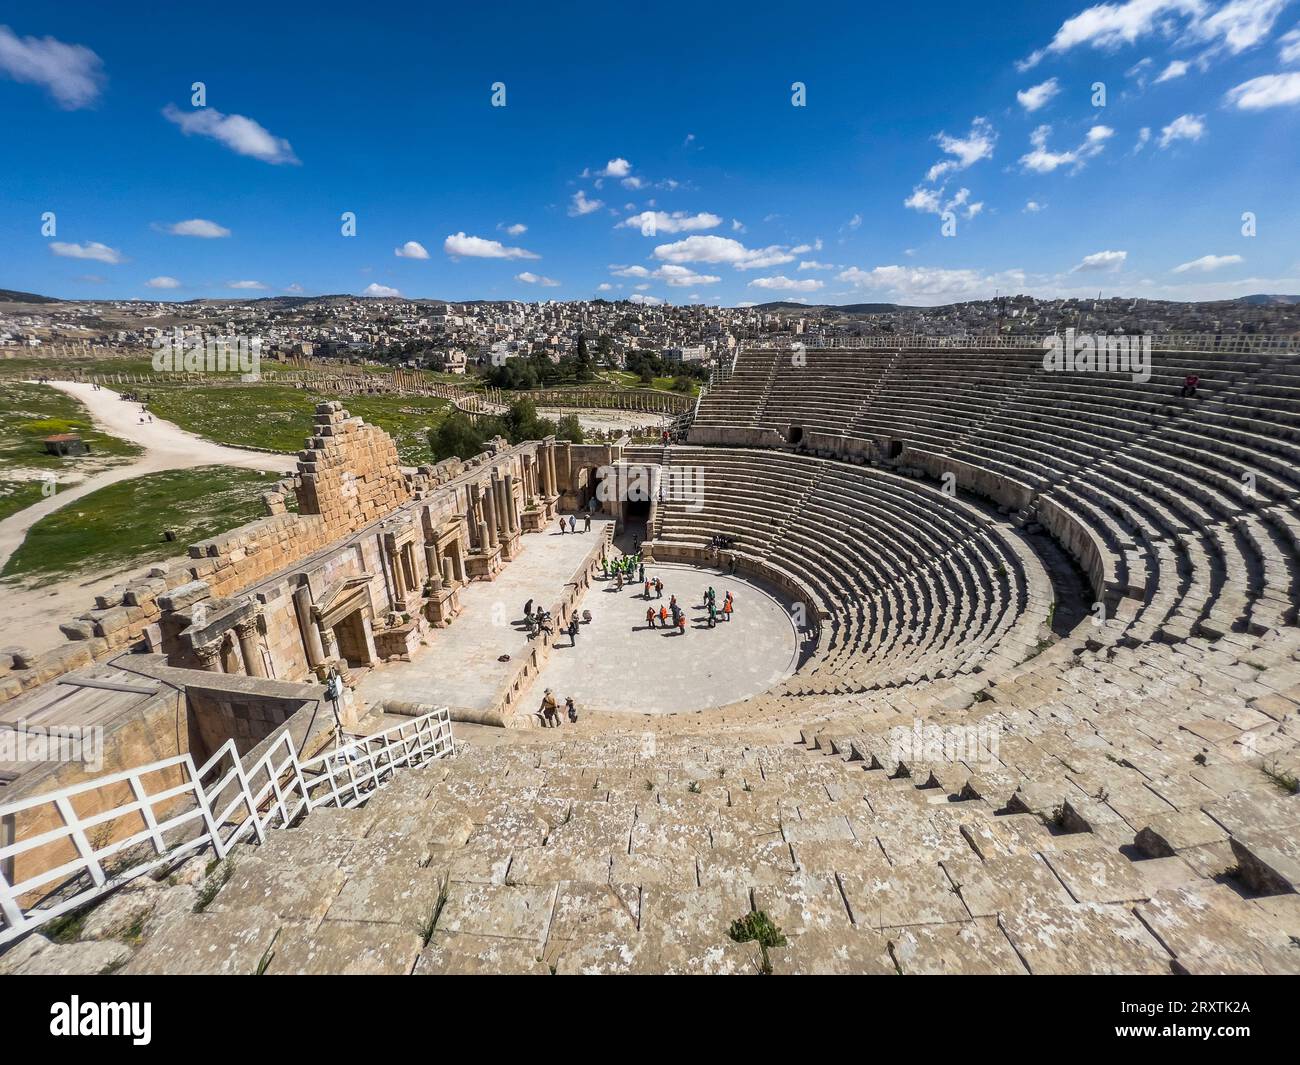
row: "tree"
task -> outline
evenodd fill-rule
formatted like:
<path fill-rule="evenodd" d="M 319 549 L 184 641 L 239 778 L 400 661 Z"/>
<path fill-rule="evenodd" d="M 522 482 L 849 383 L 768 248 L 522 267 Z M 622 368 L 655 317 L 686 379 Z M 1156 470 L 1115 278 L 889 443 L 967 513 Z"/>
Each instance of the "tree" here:
<path fill-rule="evenodd" d="M 584 442 L 584 431 L 576 414 L 569 414 L 560 418 L 556 424 L 555 435 L 559 439 L 579 444 Z"/>

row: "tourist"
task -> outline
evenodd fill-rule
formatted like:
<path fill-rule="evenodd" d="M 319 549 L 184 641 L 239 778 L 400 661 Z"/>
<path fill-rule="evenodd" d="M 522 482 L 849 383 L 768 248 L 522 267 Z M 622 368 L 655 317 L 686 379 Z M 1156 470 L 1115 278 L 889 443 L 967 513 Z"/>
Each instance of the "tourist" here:
<path fill-rule="evenodd" d="M 656 577 L 654 582 L 654 586 L 656 591 L 656 599 L 662 599 L 663 584 L 662 580 Z"/>
<path fill-rule="evenodd" d="M 686 628 L 686 619 L 684 613 L 679 613 L 677 620 L 677 624 L 679 635 L 684 635 Z"/>
<path fill-rule="evenodd" d="M 608 579 L 610 575 L 609 560 L 602 557 L 601 564 L 604 578 Z"/>
<path fill-rule="evenodd" d="M 714 628 L 716 624 L 716 609 L 711 600 L 708 604 L 708 628 Z"/>
<path fill-rule="evenodd" d="M 577 520 L 576 515 L 570 515 L 569 520 L 570 532 L 576 534 L 576 530 Z"/>
<path fill-rule="evenodd" d="M 616 591 L 622 591 L 624 580 L 622 571 L 620 570 L 616 576 Z"/>
<path fill-rule="evenodd" d="M 661 606 L 659 612 L 660 622 L 663 627 L 667 627 L 669 613 L 666 607 Z"/>
<path fill-rule="evenodd" d="M 578 711 L 573 697 L 566 697 L 566 709 L 568 718 L 571 723 L 576 724 L 578 717 Z"/>
<path fill-rule="evenodd" d="M 567 630 L 571 640 L 571 646 L 576 647 L 576 638 L 579 632 L 580 627 L 578 619 L 575 615 L 570 622 Z"/>
<path fill-rule="evenodd" d="M 539 712 L 542 718 L 543 727 L 558 727 L 561 723 L 559 717 L 557 702 L 551 688 L 546 688 Z"/>
<path fill-rule="evenodd" d="M 592 522 L 590 510 L 584 516 L 584 533 L 590 531 Z"/>
<path fill-rule="evenodd" d="M 646 614 L 647 626 L 651 629 L 655 628 L 656 612 L 653 607 L 647 607 Z"/>
<path fill-rule="evenodd" d="M 639 578 L 641 581 L 645 581 L 645 566 L 644 562 L 639 562 Z"/>
<path fill-rule="evenodd" d="M 592 616 L 590 610 L 584 610 L 582 614 L 582 620 L 584 624 L 591 624 Z"/>
<path fill-rule="evenodd" d="M 645 581 L 643 586 L 644 588 L 644 597 L 647 601 L 650 599 L 651 585 L 649 581 Z"/>
<path fill-rule="evenodd" d="M 1197 390 L 1199 385 L 1199 376 L 1195 374 L 1189 374 L 1185 376 L 1183 385 L 1181 391 L 1182 398 L 1198 398 Z"/>
<path fill-rule="evenodd" d="M 723 612 L 724 620 L 730 622 L 733 610 L 733 602 L 729 593 L 723 605 Z"/>
<path fill-rule="evenodd" d="M 567 530 L 566 529 L 566 522 L 563 516 L 560 517 L 559 525 L 561 534 L 565 534 Z"/>

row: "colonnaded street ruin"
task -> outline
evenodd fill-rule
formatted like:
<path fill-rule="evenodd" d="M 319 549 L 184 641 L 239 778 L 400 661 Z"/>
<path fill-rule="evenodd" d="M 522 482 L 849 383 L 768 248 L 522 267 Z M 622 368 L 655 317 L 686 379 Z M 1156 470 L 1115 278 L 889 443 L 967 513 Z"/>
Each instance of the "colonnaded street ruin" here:
<path fill-rule="evenodd" d="M 808 346 L 792 342 L 746 342 L 657 443 L 493 440 L 475 457 L 404 468 L 391 437 L 333 400 L 318 404 L 294 469 L 261 495 L 266 515 L 129 575 L 58 624 L 64 644 L 43 653 L 4 649 L 0 720 L 26 743 L 55 745 L 103 729 L 96 764 L 5 757 L 1 968 L 8 973 L 1294 973 L 1299 971 L 1300 669 L 1300 356 L 1288 345 L 1246 339 L 1226 351 L 1193 340 L 1154 348 L 1142 380 L 1114 362 L 1058 369 L 1039 343 Z"/>

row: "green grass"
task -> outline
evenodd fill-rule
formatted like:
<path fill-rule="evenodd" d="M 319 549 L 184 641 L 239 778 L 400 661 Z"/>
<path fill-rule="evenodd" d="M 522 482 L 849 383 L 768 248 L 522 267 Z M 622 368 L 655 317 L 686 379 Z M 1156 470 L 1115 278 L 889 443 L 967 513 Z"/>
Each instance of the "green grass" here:
<path fill-rule="evenodd" d="M 338 399 L 351 414 L 383 429 L 394 437 L 403 465 L 417 465 L 431 462 L 426 430 L 436 425 L 450 408 L 449 400 L 409 396 L 338 396 L 272 383 L 248 383 L 244 384 L 191 386 L 171 385 L 150 388 L 150 408 L 156 416 L 173 422 L 182 428 L 222 444 L 293 453 L 301 449 L 312 430 L 314 409 L 319 402 Z"/>
<path fill-rule="evenodd" d="M 0 520 L 41 499 L 45 472 L 56 473 L 61 481 L 72 471 L 95 472 L 126 461 L 140 453 L 138 446 L 94 429 L 90 415 L 80 402 L 50 386 L 20 383 L 4 385 L 0 390 Z M 42 441 L 48 436 L 68 432 L 78 432 L 91 449 L 91 456 L 83 458 L 61 458 L 45 453 Z"/>
<path fill-rule="evenodd" d="M 259 495 L 274 486 L 276 475 L 217 466 L 207 466 L 163 472 L 115 483 L 92 493 L 43 518 L 32 527 L 20 548 L 12 555 L 0 576 L 42 585 L 78 572 L 128 569 L 183 554 L 189 544 L 240 526 L 265 515 Z M 176 542 L 165 541 L 162 534 L 168 529 L 176 531 Z"/>
<path fill-rule="evenodd" d="M 6 377 L 19 375 L 63 377 L 79 372 L 83 375 L 124 373 L 136 374 L 153 372 L 151 352 L 144 354 L 119 356 L 98 356 L 87 358 L 56 357 L 49 354 L 25 356 L 0 359 L 0 373 Z"/>
<path fill-rule="evenodd" d="M 629 389 L 644 389 L 649 388 L 660 391 L 673 392 L 673 377 L 657 377 L 648 385 L 643 383 L 638 375 L 622 371 L 609 371 L 603 374 L 615 383 Z M 678 393 L 684 395 L 698 395 L 700 381 L 691 381 L 692 387 L 690 393 Z"/>

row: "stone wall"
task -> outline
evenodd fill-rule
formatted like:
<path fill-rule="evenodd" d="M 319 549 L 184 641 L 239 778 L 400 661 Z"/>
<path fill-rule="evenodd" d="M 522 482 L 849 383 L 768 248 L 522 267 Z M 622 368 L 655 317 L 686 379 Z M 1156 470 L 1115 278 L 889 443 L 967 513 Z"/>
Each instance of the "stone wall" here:
<path fill-rule="evenodd" d="M 302 587 L 312 603 L 338 585 L 369 579 L 364 608 L 371 628 L 393 615 L 405 624 L 442 626 L 457 608 L 453 585 L 492 575 L 517 549 L 519 535 L 529 523 L 522 513 L 530 498 L 540 501 L 530 517 L 543 521 L 554 513 L 554 497 L 543 485 L 542 451 L 558 456 L 550 442 L 513 447 L 495 440 L 490 451 L 467 461 L 454 459 L 404 472 L 394 442 L 380 429 L 350 416 L 337 401 L 318 405 L 313 432 L 299 458 L 296 475 L 265 495 L 266 517 L 190 546 L 187 556 L 147 567 L 96 598 L 93 608 L 59 626 L 70 643 L 35 656 L 18 647 L 0 649 L 0 702 L 15 698 L 64 673 L 130 649 L 165 653 L 174 665 L 300 681 L 320 671 L 309 658 L 310 634 L 303 626 Z M 235 611 L 244 622 L 244 639 L 225 638 L 212 662 L 201 662 L 192 640 L 214 612 Z M 440 543 L 457 545 L 449 561 L 455 572 L 444 572 Z M 437 600 L 424 622 L 414 616 L 427 605 L 425 592 Z M 247 598 L 256 607 L 249 620 L 236 598 Z M 299 512 L 287 511 L 285 495 L 294 492 Z M 494 544 L 490 525 L 500 518 Z M 430 572 L 430 558 L 437 560 L 439 572 Z"/>

